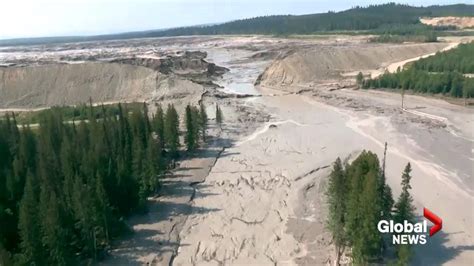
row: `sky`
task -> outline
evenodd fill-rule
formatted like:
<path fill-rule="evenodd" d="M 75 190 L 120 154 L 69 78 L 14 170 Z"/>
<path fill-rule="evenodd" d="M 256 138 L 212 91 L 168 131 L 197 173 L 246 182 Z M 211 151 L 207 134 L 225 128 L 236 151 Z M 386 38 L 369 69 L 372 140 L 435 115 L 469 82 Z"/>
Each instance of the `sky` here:
<path fill-rule="evenodd" d="M 264 0 L 0 0 L 0 39 L 31 37 L 90 35 L 157 29 L 214 23 L 219 23 L 239 19 L 265 15 L 288 14 L 305 14 L 344 10 L 357 5 L 361 6 L 395 1 L 365 0 Z M 396 2 L 415 5 L 454 4 L 460 1 L 436 0 L 400 0 Z"/>

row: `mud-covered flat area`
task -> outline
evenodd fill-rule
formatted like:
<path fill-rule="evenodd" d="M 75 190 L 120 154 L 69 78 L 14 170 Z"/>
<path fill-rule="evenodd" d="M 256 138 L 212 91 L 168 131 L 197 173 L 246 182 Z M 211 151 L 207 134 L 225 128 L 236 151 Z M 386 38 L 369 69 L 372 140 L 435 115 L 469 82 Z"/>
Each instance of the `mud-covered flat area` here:
<path fill-rule="evenodd" d="M 376 73 L 411 60 L 455 45 L 459 40 L 428 44 L 370 44 L 364 36 L 324 36 L 302 39 L 294 38 L 288 39 L 257 36 L 167 38 L 29 47 L 1 48 L 0 57 L 3 84 L 8 71 L 10 86 L 0 85 L 0 93 L 9 97 L 0 99 L 0 108 L 23 110 L 62 103 L 79 103 L 90 94 L 90 84 L 95 84 L 100 101 L 141 100 L 153 107 L 157 103 L 180 105 L 204 103 L 210 116 L 209 143 L 195 156 L 182 159 L 175 170 L 164 178 L 161 192 L 151 199 L 149 214 L 130 218 L 128 222 L 136 233 L 112 246 L 109 256 L 102 264 L 151 265 L 325 265 L 332 261 L 333 248 L 326 228 L 325 186 L 332 162 L 338 157 L 351 158 L 363 150 L 372 150 L 382 157 L 384 144 L 388 142 L 387 161 L 387 180 L 397 198 L 403 168 L 409 161 L 413 166 L 412 192 L 417 208 L 416 213 L 421 216 L 423 207 L 429 208 L 443 219 L 443 230 L 424 245 L 415 247 L 414 265 L 470 265 L 474 259 L 474 225 L 472 207 L 474 203 L 474 110 L 469 107 L 454 105 L 442 100 L 414 95 L 405 96 L 405 110 L 400 109 L 400 95 L 393 92 L 356 90 L 352 72 Z M 56 66 L 57 70 L 48 74 L 54 76 L 66 72 L 59 66 L 81 64 L 101 64 L 100 71 L 89 71 L 89 79 L 73 76 L 60 82 L 45 81 L 49 86 L 38 86 L 39 90 L 12 91 L 34 70 L 23 71 L 28 68 Z M 216 102 L 224 112 L 224 125 L 219 129 L 213 121 Z M 49 95 L 47 89 L 56 86 L 53 94 L 37 104 L 35 95 Z M 61 96 L 59 87 L 69 85 L 70 93 Z M 102 75 L 107 76 L 111 82 L 103 82 Z M 114 73 L 109 72 L 109 64 L 113 65 Z M 131 68 L 133 74 L 123 68 Z"/>

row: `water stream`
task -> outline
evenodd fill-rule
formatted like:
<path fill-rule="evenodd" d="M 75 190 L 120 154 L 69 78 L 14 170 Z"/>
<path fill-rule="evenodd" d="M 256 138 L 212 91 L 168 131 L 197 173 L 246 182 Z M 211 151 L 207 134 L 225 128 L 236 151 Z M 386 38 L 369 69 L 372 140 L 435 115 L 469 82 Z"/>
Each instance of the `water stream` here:
<path fill-rule="evenodd" d="M 228 93 L 258 95 L 261 93 L 257 91 L 254 84 L 258 77 L 270 63 L 272 61 L 253 60 L 250 58 L 252 54 L 251 51 L 221 48 L 211 49 L 205 50 L 208 54 L 207 60 L 220 66 L 227 67 L 230 71 L 224 74 L 222 78 L 216 81 L 217 84 L 223 87 L 221 90 Z"/>

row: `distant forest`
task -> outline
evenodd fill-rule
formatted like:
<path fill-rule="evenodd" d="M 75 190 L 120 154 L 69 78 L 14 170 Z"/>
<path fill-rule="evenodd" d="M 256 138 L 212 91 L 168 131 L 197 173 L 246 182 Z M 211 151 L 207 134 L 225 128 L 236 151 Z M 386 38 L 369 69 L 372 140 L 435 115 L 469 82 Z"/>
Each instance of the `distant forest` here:
<path fill-rule="evenodd" d="M 310 34 L 325 31 L 345 30 L 349 31 L 358 30 L 377 30 L 388 31 L 392 25 L 408 25 L 421 24 L 418 18 L 428 16 L 474 16 L 474 5 L 463 5 L 463 4 L 444 6 L 416 7 L 391 3 L 380 5 L 373 5 L 366 7 L 356 7 L 345 11 L 295 16 L 289 15 L 270 16 L 260 17 L 234 21 L 218 25 L 203 27 L 187 27 L 168 30 L 160 33 L 163 36 L 213 34 L 272 34 L 276 35 L 297 34 Z"/>
<path fill-rule="evenodd" d="M 362 80 L 359 73 L 359 84 L 364 88 L 390 88 L 408 90 L 421 93 L 441 94 L 455 97 L 474 98 L 474 78 L 465 76 L 465 74 L 474 74 L 474 42 L 466 44 L 460 44 L 458 48 L 443 52 L 439 52 L 433 56 L 418 60 L 408 67 L 395 73 L 385 73 L 378 78 Z"/>
<path fill-rule="evenodd" d="M 413 30 L 420 31 L 440 30 L 438 28 L 422 25 L 419 21 L 419 17 L 452 16 L 474 16 L 474 5 L 461 4 L 441 6 L 417 7 L 392 3 L 380 5 L 371 5 L 367 7 L 356 7 L 343 11 L 304 15 L 279 15 L 258 17 L 233 21 L 217 25 L 184 27 L 164 30 L 157 30 L 106 35 L 80 37 L 76 36 L 66 37 L 28 38 L 22 39 L 0 40 L 0 46 L 38 44 L 103 40 L 158 37 L 173 36 L 206 35 L 231 34 L 255 34 L 276 35 L 311 34 L 334 31 L 369 31 L 376 34 L 413 34 Z"/>

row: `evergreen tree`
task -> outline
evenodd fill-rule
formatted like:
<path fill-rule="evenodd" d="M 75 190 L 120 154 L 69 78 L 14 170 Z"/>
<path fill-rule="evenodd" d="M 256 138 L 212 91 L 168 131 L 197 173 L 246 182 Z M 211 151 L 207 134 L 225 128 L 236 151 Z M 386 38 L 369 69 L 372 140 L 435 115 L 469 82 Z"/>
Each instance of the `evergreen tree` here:
<path fill-rule="evenodd" d="M 40 202 L 39 200 L 41 216 L 40 220 L 41 222 L 42 242 L 47 251 L 47 264 L 54 265 L 68 265 L 68 258 L 71 257 L 67 254 L 65 230 L 61 222 L 61 211 L 59 202 L 55 192 L 50 190 L 46 186 L 42 186 L 41 191 Z"/>
<path fill-rule="evenodd" d="M 100 250 L 106 249 L 111 240 L 124 232 L 123 218 L 146 207 L 146 199 L 159 185 L 159 175 L 168 166 L 162 156 L 163 144 L 172 156 L 176 156 L 179 146 L 179 117 L 173 106 L 169 106 L 166 115 L 159 111 L 150 123 L 145 105 L 139 105 L 128 109 L 129 105 L 113 107 L 101 106 L 97 108 L 90 104 L 77 109 L 72 107 L 43 110 L 33 116 L 39 117 L 40 127 L 34 132 L 26 126 L 18 129 L 15 117 L 8 115 L 0 121 L 0 265 L 10 264 L 10 255 L 14 256 L 14 262 L 23 265 L 70 265 L 88 258 L 97 259 Z M 190 121 L 192 136 L 197 147 L 201 131 L 202 115 L 198 107 L 190 107 Z M 73 115 L 90 121 L 66 123 L 62 117 Z"/>
<path fill-rule="evenodd" d="M 381 219 L 382 207 L 382 198 L 379 190 L 380 174 L 381 173 L 377 156 L 371 152 L 363 151 L 347 168 L 347 176 L 349 187 L 349 192 L 347 198 L 346 230 L 348 233 L 348 239 L 351 246 L 354 262 L 358 264 L 365 264 L 369 261 L 380 256 L 382 248 L 382 237 L 380 233 L 377 229 L 377 222 Z"/>
<path fill-rule="evenodd" d="M 222 111 L 219 106 L 219 105 L 216 104 L 216 122 L 219 126 L 219 128 L 222 124 L 223 120 L 223 116 Z"/>
<path fill-rule="evenodd" d="M 195 148 L 199 147 L 199 141 L 202 134 L 202 129 L 201 116 L 199 108 L 192 106 L 191 109 L 192 120 L 194 131 L 193 130 L 195 142 L 196 145 Z"/>
<path fill-rule="evenodd" d="M 159 104 L 157 107 L 157 109 L 154 117 L 153 118 L 153 122 L 152 120 L 154 130 L 158 137 L 158 139 L 161 149 L 165 148 L 164 147 L 164 116 L 162 106 Z"/>
<path fill-rule="evenodd" d="M 179 140 L 179 117 L 173 105 L 168 105 L 166 113 L 165 121 L 164 134 L 166 147 L 172 159 L 177 158 L 178 154 L 178 150 L 180 145 Z"/>
<path fill-rule="evenodd" d="M 29 264 L 27 265 L 35 264 L 39 265 L 43 264 L 44 255 L 42 247 L 41 233 L 38 221 L 40 217 L 38 210 L 38 185 L 34 175 L 28 172 L 27 176 L 24 194 L 20 204 L 18 229 L 20 234 L 21 241 L 20 245 L 21 249 L 21 257 L 19 261 L 20 264 Z"/>
<path fill-rule="evenodd" d="M 395 213 L 394 218 L 396 222 L 401 222 L 402 224 L 404 220 L 411 222 L 415 221 L 414 220 L 414 214 L 413 199 L 408 190 L 411 189 L 410 181 L 411 179 L 411 171 L 412 171 L 410 162 L 406 166 L 402 175 L 402 180 L 401 184 L 402 188 L 402 192 L 399 197 L 395 205 Z"/>
<path fill-rule="evenodd" d="M 1 242 L 0 243 L 0 265 L 4 266 L 8 266 L 12 265 L 11 258 L 11 257 L 10 253 L 6 250 Z"/>
<path fill-rule="evenodd" d="M 150 121 L 148 111 L 148 107 L 146 103 L 144 101 L 143 106 L 143 113 L 144 123 L 145 127 L 144 132 L 145 137 L 148 138 L 150 134 L 151 130 L 152 132 L 152 127 Z"/>
<path fill-rule="evenodd" d="M 353 249 L 354 257 L 356 262 L 363 264 L 372 260 L 377 259 L 381 256 L 382 244 L 382 235 L 378 230 L 376 225 L 381 220 L 381 213 L 380 198 L 377 187 L 377 182 L 378 172 L 373 171 L 369 171 L 366 176 L 364 187 L 360 199 L 360 204 L 361 208 L 360 213 L 362 218 L 359 227 L 359 232 L 356 233 L 357 236 L 354 242 Z"/>
<path fill-rule="evenodd" d="M 408 67 L 395 73 L 389 73 L 387 72 L 375 79 L 370 79 L 364 80 L 362 84 L 364 88 L 379 88 L 377 87 L 387 88 L 400 89 L 402 96 L 402 108 L 405 107 L 404 101 L 405 91 L 410 90 L 415 92 L 447 95 L 453 97 L 460 97 L 469 98 L 474 96 L 471 90 L 474 78 L 465 76 L 462 73 L 471 73 L 474 68 L 474 43 L 460 44 L 457 48 L 448 51 L 437 53 L 436 55 L 418 60 Z"/>
<path fill-rule="evenodd" d="M 411 166 L 409 162 L 406 166 L 402 175 L 402 182 L 401 180 L 402 191 L 395 205 L 395 210 L 394 221 L 398 223 L 403 223 L 405 220 L 413 224 L 415 217 L 414 212 L 413 199 L 408 190 L 411 189 L 410 183 L 411 177 Z M 409 244 L 405 244 L 397 246 L 398 265 L 407 265 L 411 257 L 411 248 Z"/>
<path fill-rule="evenodd" d="M 146 159 L 145 172 L 148 177 L 149 175 L 148 184 L 149 192 L 155 191 L 159 186 L 159 175 L 163 168 L 164 162 L 163 164 L 161 153 L 162 153 L 160 145 L 154 141 L 150 141 L 147 147 L 146 155 Z"/>
<path fill-rule="evenodd" d="M 199 123 L 200 121 L 201 134 L 203 142 L 207 141 L 206 140 L 206 132 L 207 128 L 208 118 L 204 104 L 201 101 L 200 106 L 200 111 L 199 109 L 200 118 Z"/>
<path fill-rule="evenodd" d="M 134 149 L 132 165 L 133 169 L 133 175 L 137 184 L 139 184 L 139 205 L 141 209 L 144 209 L 146 201 L 148 190 L 148 186 L 149 182 L 148 180 L 149 176 L 144 172 L 145 152 L 145 148 L 143 147 L 142 143 L 138 138 L 134 138 L 133 145 Z"/>
<path fill-rule="evenodd" d="M 343 254 L 347 241 L 347 237 L 345 229 L 345 219 L 347 198 L 346 200 L 347 189 L 345 173 L 341 161 L 338 157 L 333 166 L 333 169 L 330 175 L 329 179 L 327 195 L 328 196 L 329 212 L 328 227 L 331 232 L 336 251 L 336 259 L 335 264 L 339 265 L 341 255 Z"/>
<path fill-rule="evenodd" d="M 193 151 L 196 147 L 196 133 L 198 130 L 198 128 L 195 128 L 196 123 L 195 123 L 192 109 L 190 105 L 187 105 L 186 108 L 185 113 L 186 131 L 185 140 L 186 146 L 188 151 Z"/>
<path fill-rule="evenodd" d="M 379 189 L 378 189 L 382 199 L 381 208 L 382 206 L 382 218 L 387 220 L 391 218 L 392 207 L 393 207 L 394 202 L 391 187 L 386 184 L 385 169 L 386 161 L 387 143 L 385 143 L 384 150 L 382 165 L 382 169 L 381 171 L 379 185 Z"/>
<path fill-rule="evenodd" d="M 103 177 L 99 176 L 96 178 L 95 191 L 95 199 L 96 201 L 94 205 L 96 206 L 100 221 L 102 223 L 101 227 L 103 231 L 104 241 L 104 246 L 108 245 L 110 238 L 110 228 L 109 230 L 110 225 L 114 219 L 112 217 L 112 212 L 103 183 Z"/>

